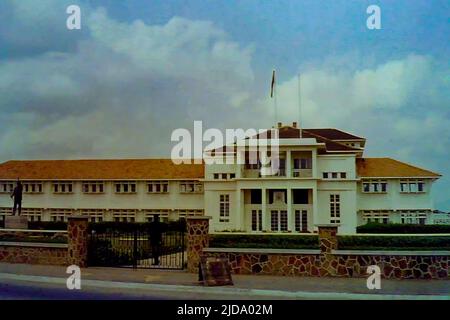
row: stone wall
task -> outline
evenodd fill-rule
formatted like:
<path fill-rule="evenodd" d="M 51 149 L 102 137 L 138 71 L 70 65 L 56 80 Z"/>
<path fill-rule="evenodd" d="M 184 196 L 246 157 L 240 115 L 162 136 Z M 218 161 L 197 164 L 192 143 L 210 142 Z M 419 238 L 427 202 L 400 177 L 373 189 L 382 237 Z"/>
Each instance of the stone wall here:
<path fill-rule="evenodd" d="M 49 265 L 67 265 L 67 245 L 45 244 L 28 244 L 19 246 L 8 244 L 0 244 L 0 262 L 15 263 L 40 264 Z"/>
<path fill-rule="evenodd" d="M 335 254 L 326 271 L 332 276 L 347 277 L 367 277 L 366 271 L 368 266 L 373 265 L 379 266 L 382 273 L 382 278 L 409 279 L 450 279 L 449 265 L 450 257 L 447 255 L 434 255 L 430 254 L 414 255 L 389 254 L 383 255 L 365 255 L 357 254 L 347 255 Z"/>
<path fill-rule="evenodd" d="M 37 264 L 54 265 L 77 265 L 81 267 L 87 267 L 87 250 L 88 236 L 87 232 L 88 220 L 85 216 L 69 217 L 67 232 L 29 231 L 24 230 L 22 231 L 0 230 L 0 234 L 4 236 L 9 236 L 13 235 L 12 241 L 0 241 L 0 262 Z M 43 242 L 48 239 L 49 240 L 64 239 L 67 236 L 67 244 L 59 243 Z M 40 236 L 39 241 L 44 241 L 41 243 L 33 242 L 29 242 L 29 238 L 35 237 Z"/>
<path fill-rule="evenodd" d="M 311 253 L 315 250 L 278 250 L 260 249 L 244 249 L 204 248 L 204 254 L 211 257 L 228 258 L 233 274 L 291 275 L 296 276 L 367 277 L 366 268 L 371 265 L 377 265 L 380 269 L 383 278 L 406 279 L 450 279 L 450 253 L 446 251 L 435 252 L 365 251 L 338 250 L 337 227 L 333 226 L 319 226 L 319 241 L 320 249 L 315 253 Z"/>
<path fill-rule="evenodd" d="M 269 253 L 245 252 L 245 250 L 239 250 L 242 252 L 217 252 L 206 250 L 205 251 L 208 257 L 227 258 L 230 263 L 233 274 L 256 274 L 273 275 L 296 276 L 320 276 L 320 255 L 308 254 L 276 253 Z"/>

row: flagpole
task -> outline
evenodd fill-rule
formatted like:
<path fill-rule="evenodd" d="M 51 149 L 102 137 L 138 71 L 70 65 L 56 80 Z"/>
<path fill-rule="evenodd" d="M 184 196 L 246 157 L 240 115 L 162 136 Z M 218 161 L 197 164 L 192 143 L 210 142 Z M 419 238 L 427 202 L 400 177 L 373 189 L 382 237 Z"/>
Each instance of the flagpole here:
<path fill-rule="evenodd" d="M 277 103 L 276 83 L 275 69 L 273 69 L 272 72 L 271 87 L 270 96 L 273 100 L 274 108 L 275 124 L 277 125 L 278 118 Z"/>
<path fill-rule="evenodd" d="M 298 77 L 298 96 L 299 120 L 298 126 L 299 128 L 299 135 L 301 139 L 302 137 L 302 126 L 303 122 L 302 121 L 301 104 L 301 77 L 299 72 Z"/>
<path fill-rule="evenodd" d="M 275 80 L 274 87 L 274 100 L 275 116 L 275 123 L 277 127 L 278 125 L 278 115 L 277 98 L 277 88 L 276 90 L 277 86 L 276 82 Z"/>

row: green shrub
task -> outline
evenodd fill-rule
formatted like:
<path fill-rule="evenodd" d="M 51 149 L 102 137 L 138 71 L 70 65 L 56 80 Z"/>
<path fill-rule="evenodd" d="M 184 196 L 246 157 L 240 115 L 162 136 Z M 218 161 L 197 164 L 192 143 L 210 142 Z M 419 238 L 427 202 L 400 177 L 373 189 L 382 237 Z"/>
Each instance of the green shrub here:
<path fill-rule="evenodd" d="M 103 233 L 108 231 L 131 232 L 135 230 L 145 231 L 150 229 L 151 223 L 149 222 L 141 223 L 133 222 L 135 223 L 127 222 L 96 222 L 94 223 L 89 223 L 89 233 L 93 230 L 99 233 Z M 161 222 L 163 232 L 164 231 L 170 231 L 174 230 L 178 231 L 182 230 L 186 230 L 186 223 L 185 219 L 180 219 L 179 221 Z"/>
<path fill-rule="evenodd" d="M 40 233 L 16 232 L 2 232 L 0 235 L 0 241 L 18 242 L 53 243 L 68 243 L 67 233 L 61 234 L 62 233 L 48 234 L 44 233 L 40 234 Z"/>
<path fill-rule="evenodd" d="M 67 230 L 67 222 L 59 221 L 34 221 L 28 223 L 28 229 L 33 230 Z"/>
<path fill-rule="evenodd" d="M 431 225 L 409 224 L 396 224 L 394 223 L 384 224 L 373 222 L 357 227 L 357 233 L 383 233 L 390 234 L 388 233 L 405 234 L 409 234 L 414 233 L 418 234 L 423 233 L 450 233 L 450 225 Z"/>
<path fill-rule="evenodd" d="M 209 247 L 222 248 L 259 248 L 282 249 L 317 249 L 319 248 L 317 235 L 306 236 L 304 235 L 266 235 L 260 234 L 256 235 L 250 234 L 246 235 L 230 234 L 211 234 Z"/>
<path fill-rule="evenodd" d="M 359 236 L 338 236 L 338 249 L 357 250 L 406 250 L 410 251 L 415 250 L 450 250 L 450 236 Z"/>

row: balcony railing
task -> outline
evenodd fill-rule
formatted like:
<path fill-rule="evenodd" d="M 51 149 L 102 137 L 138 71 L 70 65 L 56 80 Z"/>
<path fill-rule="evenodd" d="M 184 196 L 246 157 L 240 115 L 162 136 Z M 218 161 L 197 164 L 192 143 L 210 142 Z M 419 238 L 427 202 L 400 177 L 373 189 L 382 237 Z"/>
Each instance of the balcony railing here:
<path fill-rule="evenodd" d="M 312 169 L 294 169 L 293 172 L 293 177 L 304 178 L 312 177 Z"/>

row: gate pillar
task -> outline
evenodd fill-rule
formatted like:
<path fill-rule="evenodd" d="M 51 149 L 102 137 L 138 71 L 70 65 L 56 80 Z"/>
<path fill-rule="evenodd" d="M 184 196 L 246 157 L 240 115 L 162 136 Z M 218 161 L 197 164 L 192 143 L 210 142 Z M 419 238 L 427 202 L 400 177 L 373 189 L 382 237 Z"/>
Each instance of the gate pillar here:
<path fill-rule="evenodd" d="M 212 217 L 206 216 L 198 216 L 196 217 L 188 217 L 187 220 L 187 271 L 193 273 L 197 273 L 200 261 L 200 258 L 203 253 L 203 248 L 208 247 L 209 245 L 209 220 Z"/>
<path fill-rule="evenodd" d="M 88 245 L 88 217 L 84 216 L 70 216 L 68 219 L 68 252 L 67 259 L 68 265 L 76 265 L 80 267 L 87 267 Z"/>

